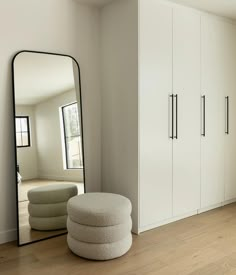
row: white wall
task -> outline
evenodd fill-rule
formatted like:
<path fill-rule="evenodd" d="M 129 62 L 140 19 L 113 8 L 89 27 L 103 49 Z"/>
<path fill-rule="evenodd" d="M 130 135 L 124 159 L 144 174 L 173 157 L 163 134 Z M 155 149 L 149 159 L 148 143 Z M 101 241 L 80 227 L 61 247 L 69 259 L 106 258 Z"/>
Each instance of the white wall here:
<path fill-rule="evenodd" d="M 59 180 L 78 181 L 83 182 L 83 169 L 73 169 L 65 170 L 63 161 L 64 139 L 62 139 L 61 131 L 60 112 L 60 107 L 77 101 L 75 90 L 71 90 L 54 97 L 44 102 L 40 103 L 35 106 L 35 115 L 36 127 L 37 145 L 38 167 L 38 172 L 39 178 Z"/>
<path fill-rule="evenodd" d="M 22 177 L 22 180 L 26 180 L 33 179 L 38 177 L 38 173 L 37 152 L 37 145 L 36 141 L 35 124 L 35 114 L 34 107 L 32 106 L 17 105 L 16 108 L 16 115 L 21 116 L 29 116 L 30 130 L 30 135 L 31 145 L 32 146 L 28 147 L 17 148 L 17 162 L 19 166 L 20 170 L 20 173 Z"/>
<path fill-rule="evenodd" d="M 132 216 L 134 221 L 138 221 L 138 127 L 138 1 L 134 0 L 122 0 L 113 2 L 102 8 L 101 19 L 101 25 L 102 37 L 101 41 L 102 57 L 102 84 L 101 88 L 102 94 L 102 191 L 118 193 L 123 195 L 131 199 L 133 206 Z M 138 225 L 136 222 L 133 226 L 133 231 L 137 233 Z"/>
<path fill-rule="evenodd" d="M 100 162 L 101 155 L 100 150 L 101 139 L 100 136 L 100 125 L 101 127 L 100 115 L 99 62 L 99 14 L 98 10 L 79 5 L 75 0 L 49 0 L 45 1 L 37 0 L 8 0 L 6 1 L 0 1 L 0 34 L 1 40 L 0 63 L 1 72 L 0 77 L 0 123 L 1 127 L 0 144 L 0 174 L 1 178 L 0 185 L 0 243 L 15 239 L 16 235 L 15 169 L 13 141 L 14 141 L 12 107 L 12 85 L 11 62 L 15 53 L 24 49 L 62 53 L 68 54 L 74 56 L 79 62 L 81 69 L 82 91 L 83 101 L 84 123 L 85 159 L 86 173 L 86 187 L 87 191 L 95 191 L 100 190 L 101 183 Z"/>

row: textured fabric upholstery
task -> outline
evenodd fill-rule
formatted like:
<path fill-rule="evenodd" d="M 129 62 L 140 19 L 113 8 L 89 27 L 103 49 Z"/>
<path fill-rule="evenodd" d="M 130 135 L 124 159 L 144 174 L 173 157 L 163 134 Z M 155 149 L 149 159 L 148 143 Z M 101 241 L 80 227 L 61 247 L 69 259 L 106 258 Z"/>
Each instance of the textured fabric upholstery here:
<path fill-rule="evenodd" d="M 62 203 L 44 204 L 35 204 L 29 203 L 28 206 L 28 211 L 31 217 L 54 217 L 67 215 L 67 202 L 60 202 Z"/>
<path fill-rule="evenodd" d="M 132 244 L 132 238 L 131 231 L 132 225 L 131 214 L 132 206 L 130 200 L 120 195 L 108 193 L 87 193 L 72 198 L 68 201 L 67 208 L 68 215 L 67 226 L 68 232 L 67 241 L 68 245 L 72 252 L 81 257 L 96 260 L 107 260 L 119 257 L 125 254 L 130 248 Z"/>
<path fill-rule="evenodd" d="M 111 243 L 116 242 L 123 239 L 129 235 L 131 231 L 132 225 L 132 221 L 130 216 L 127 221 L 127 222 L 117 225 L 112 226 L 98 227 L 83 225 L 73 222 L 68 216 L 67 224 L 67 228 L 70 235 L 70 236 L 79 241 L 90 243 Z"/>
<path fill-rule="evenodd" d="M 129 232 L 128 236 L 121 240 L 116 242 L 110 243 L 99 244 L 82 242 L 77 240 L 70 236 L 70 234 L 67 235 L 67 241 L 68 245 L 72 252 L 81 257 L 96 260 L 107 260 L 116 258 L 121 256 L 125 254 L 130 248 L 132 244 L 132 236 Z"/>
<path fill-rule="evenodd" d="M 28 191 L 28 195 L 29 203 L 28 207 L 29 217 L 29 223 L 32 229 L 45 231 L 54 230 L 65 229 L 67 220 L 67 201 L 72 197 L 77 195 L 78 191 L 76 184 L 55 184 L 53 185 L 48 185 L 35 188 Z"/>
<path fill-rule="evenodd" d="M 36 204 L 48 204 L 64 202 L 68 201 L 71 197 L 76 196 L 78 192 L 77 186 L 74 184 L 56 184 L 54 185 L 49 185 L 35 188 L 28 191 L 28 198 L 31 203 Z"/>
<path fill-rule="evenodd" d="M 29 223 L 32 229 L 43 231 L 53 230 L 66 229 L 67 215 L 63 215 L 65 216 L 52 217 L 42 218 L 37 217 L 33 217 L 29 216 Z"/>
<path fill-rule="evenodd" d="M 72 198 L 68 201 L 67 210 L 71 220 L 77 223 L 85 225 L 96 226 L 110 226 L 119 224 L 127 222 L 130 216 L 132 208 L 130 200 L 120 195 L 108 193 L 87 193 L 82 195 L 76 196 Z"/>

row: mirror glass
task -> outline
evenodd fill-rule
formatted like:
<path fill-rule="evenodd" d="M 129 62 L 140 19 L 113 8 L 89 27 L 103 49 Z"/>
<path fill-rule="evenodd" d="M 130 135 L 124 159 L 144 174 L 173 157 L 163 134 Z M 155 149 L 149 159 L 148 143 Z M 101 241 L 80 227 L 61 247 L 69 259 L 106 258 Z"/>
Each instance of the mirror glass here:
<path fill-rule="evenodd" d="M 84 193 L 84 167 L 81 96 L 80 76 L 78 63 L 71 56 L 27 51 L 23 51 L 17 54 L 13 60 L 15 129 L 16 161 L 16 179 L 18 206 L 18 244 L 22 245 L 66 233 L 66 225 L 67 213 L 66 206 L 69 198 L 78 194 Z"/>

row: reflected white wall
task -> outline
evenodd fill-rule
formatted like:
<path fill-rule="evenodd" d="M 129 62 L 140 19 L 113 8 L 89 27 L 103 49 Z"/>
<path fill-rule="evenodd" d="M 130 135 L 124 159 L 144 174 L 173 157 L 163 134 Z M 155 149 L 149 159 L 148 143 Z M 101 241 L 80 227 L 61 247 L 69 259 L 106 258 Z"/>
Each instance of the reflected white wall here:
<path fill-rule="evenodd" d="M 36 125 L 37 145 L 38 167 L 38 172 L 39 178 L 45 179 L 60 180 L 76 181 L 83 182 L 83 169 L 78 169 L 70 170 L 64 169 L 64 165 L 63 160 L 64 159 L 63 152 L 64 140 L 61 131 L 60 112 L 60 108 L 65 105 L 72 103 L 76 101 L 75 90 L 73 90 L 63 93 L 44 102 L 40 103 L 35 106 L 35 117 Z"/>

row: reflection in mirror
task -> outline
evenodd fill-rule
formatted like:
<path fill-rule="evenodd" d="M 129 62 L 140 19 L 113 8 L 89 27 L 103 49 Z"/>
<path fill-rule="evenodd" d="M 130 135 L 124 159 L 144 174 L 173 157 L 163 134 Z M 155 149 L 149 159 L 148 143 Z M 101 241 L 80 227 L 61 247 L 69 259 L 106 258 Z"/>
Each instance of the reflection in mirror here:
<path fill-rule="evenodd" d="M 81 98 L 79 68 L 75 60 L 68 56 L 53 54 L 24 51 L 16 55 L 13 62 L 15 117 L 16 153 L 18 202 L 18 243 L 21 245 L 62 234 L 67 232 L 66 227 L 67 211 L 66 206 L 69 198 L 78 194 L 84 193 L 84 177 Z"/>

